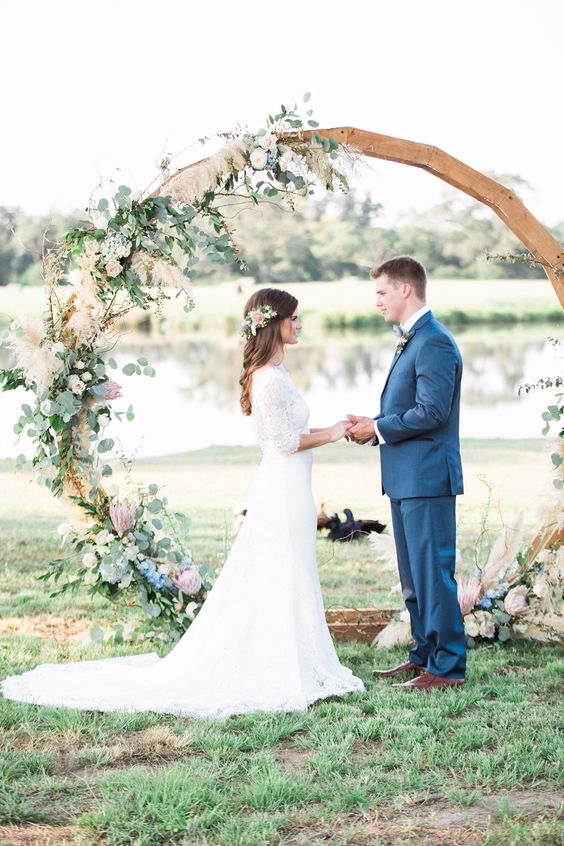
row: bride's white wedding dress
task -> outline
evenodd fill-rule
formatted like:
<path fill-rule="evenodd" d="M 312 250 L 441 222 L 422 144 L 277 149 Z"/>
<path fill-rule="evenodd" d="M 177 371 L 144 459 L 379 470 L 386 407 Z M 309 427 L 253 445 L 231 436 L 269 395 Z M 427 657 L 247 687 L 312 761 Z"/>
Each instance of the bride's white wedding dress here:
<path fill-rule="evenodd" d="M 221 572 L 195 621 L 169 654 L 161 660 L 155 653 L 64 664 L 47 664 L 3 682 L 2 691 L 7 698 L 29 703 L 91 710 L 132 712 L 151 711 L 201 718 L 223 719 L 231 715 L 251 712 L 303 711 L 317 699 L 364 690 L 364 683 L 339 663 L 326 623 L 316 563 L 316 512 L 311 489 L 312 450 L 297 452 L 300 433 L 308 433 L 308 409 L 283 366 L 265 368 L 254 374 L 252 420 L 262 451 L 262 460 L 251 486 L 247 515 Z"/>

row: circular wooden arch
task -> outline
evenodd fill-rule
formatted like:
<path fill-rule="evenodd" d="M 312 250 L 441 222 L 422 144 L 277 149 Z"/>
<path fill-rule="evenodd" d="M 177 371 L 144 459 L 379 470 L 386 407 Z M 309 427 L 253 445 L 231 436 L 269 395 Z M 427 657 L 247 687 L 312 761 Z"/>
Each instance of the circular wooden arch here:
<path fill-rule="evenodd" d="M 544 268 L 561 305 L 564 310 L 564 248 L 528 210 L 515 194 L 506 187 L 432 145 L 402 139 L 350 127 L 339 127 L 305 132 L 303 137 L 310 138 L 315 134 L 327 138 L 332 138 L 359 151 L 364 155 L 421 168 L 490 207 Z M 165 193 L 165 186 L 180 173 L 207 160 L 203 159 L 178 170 L 167 178 L 155 193 Z"/>

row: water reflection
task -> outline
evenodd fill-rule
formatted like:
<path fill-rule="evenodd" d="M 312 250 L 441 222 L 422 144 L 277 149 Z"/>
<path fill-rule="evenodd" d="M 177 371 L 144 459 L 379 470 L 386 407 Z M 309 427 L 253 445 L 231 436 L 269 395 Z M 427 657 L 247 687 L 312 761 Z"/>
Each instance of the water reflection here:
<path fill-rule="evenodd" d="M 247 444 L 255 442 L 249 420 L 242 417 L 238 405 L 238 381 L 241 357 L 241 345 L 234 339 L 189 338 L 148 345 L 144 342 L 123 344 L 114 353 L 120 369 L 115 372 L 124 389 L 124 397 L 114 405 L 120 411 L 132 403 L 137 417 L 132 423 L 113 424 L 106 433 L 119 441 L 126 452 L 145 456 L 171 453 L 218 444 Z M 549 393 L 537 391 L 519 398 L 518 386 L 561 371 L 561 362 L 546 339 L 552 330 L 540 326 L 524 330 L 476 330 L 457 336 L 465 364 L 462 392 L 461 433 L 463 437 L 520 438 L 539 437 L 541 426 L 540 414 L 549 400 Z M 341 337 L 304 338 L 300 345 L 287 351 L 285 363 L 310 406 L 312 426 L 326 425 L 350 412 L 374 416 L 378 410 L 378 401 L 393 354 L 394 340 L 392 335 L 349 334 Z M 11 429 L 19 414 L 21 402 L 30 401 L 24 390 L 1 394 L 0 458 L 29 452 L 25 438 L 17 443 Z M 157 379 L 122 375 L 121 366 L 141 355 L 146 355 L 157 371 Z M 0 353 L 0 367 L 10 364 L 5 350 Z"/>

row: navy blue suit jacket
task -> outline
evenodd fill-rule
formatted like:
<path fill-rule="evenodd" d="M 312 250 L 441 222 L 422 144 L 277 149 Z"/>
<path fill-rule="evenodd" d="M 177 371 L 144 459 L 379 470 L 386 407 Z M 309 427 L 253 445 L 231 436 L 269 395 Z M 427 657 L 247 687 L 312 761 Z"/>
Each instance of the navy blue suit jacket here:
<path fill-rule="evenodd" d="M 395 355 L 381 396 L 380 413 L 376 419 L 379 430 L 385 442 L 380 447 L 383 492 L 393 499 L 457 495 L 463 493 L 463 482 L 459 440 L 460 391 L 462 371 L 462 359 L 456 343 L 446 328 L 428 312 L 419 319 L 411 330 L 413 334 L 401 353 Z"/>

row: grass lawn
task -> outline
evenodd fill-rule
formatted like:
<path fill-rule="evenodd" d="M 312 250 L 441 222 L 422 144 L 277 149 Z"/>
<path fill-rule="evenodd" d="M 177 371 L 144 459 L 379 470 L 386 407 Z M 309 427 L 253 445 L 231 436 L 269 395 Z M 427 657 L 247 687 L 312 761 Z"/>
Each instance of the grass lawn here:
<path fill-rule="evenodd" d="M 0 699 L 0 844 L 111 844 L 127 846 L 280 846 L 328 842 L 331 846 L 450 845 L 479 843 L 488 846 L 563 844 L 561 742 L 561 653 L 558 648 L 518 644 L 482 646 L 469 654 L 469 684 L 463 689 L 421 695 L 391 689 L 388 681 L 371 682 L 371 668 L 403 660 L 404 651 L 376 650 L 362 643 L 337 644 L 341 660 L 366 682 L 367 692 L 317 703 L 305 714 L 234 717 L 221 724 L 150 714 L 122 716 L 27 706 Z M 118 611 L 111 604 L 82 595 L 51 600 L 44 585 L 35 578 L 59 548 L 55 526 L 68 516 L 67 508 L 7 461 L 0 462 L 0 676 L 30 668 L 40 662 L 76 660 L 148 650 L 140 645 L 91 645 L 86 637 L 92 621 L 109 628 Z M 199 452 L 136 462 L 136 479 L 161 483 L 174 508 L 184 510 L 193 518 L 192 543 L 195 559 L 220 567 L 232 538 L 232 502 L 243 500 L 259 456 L 255 449 L 217 447 Z M 467 494 L 459 500 L 461 572 L 471 568 L 489 486 L 494 486 L 489 522 L 492 538 L 502 522 L 523 509 L 528 535 L 535 531 L 538 504 L 550 491 L 550 461 L 543 441 L 465 441 L 463 451 Z M 380 491 L 376 451 L 343 444 L 317 451 L 314 464 L 314 492 L 330 512 L 348 506 L 358 515 L 388 521 L 388 506 Z M 336 546 L 318 539 L 320 574 L 327 606 L 396 606 L 399 597 L 389 594 L 397 576 L 376 565 L 368 542 Z"/>

